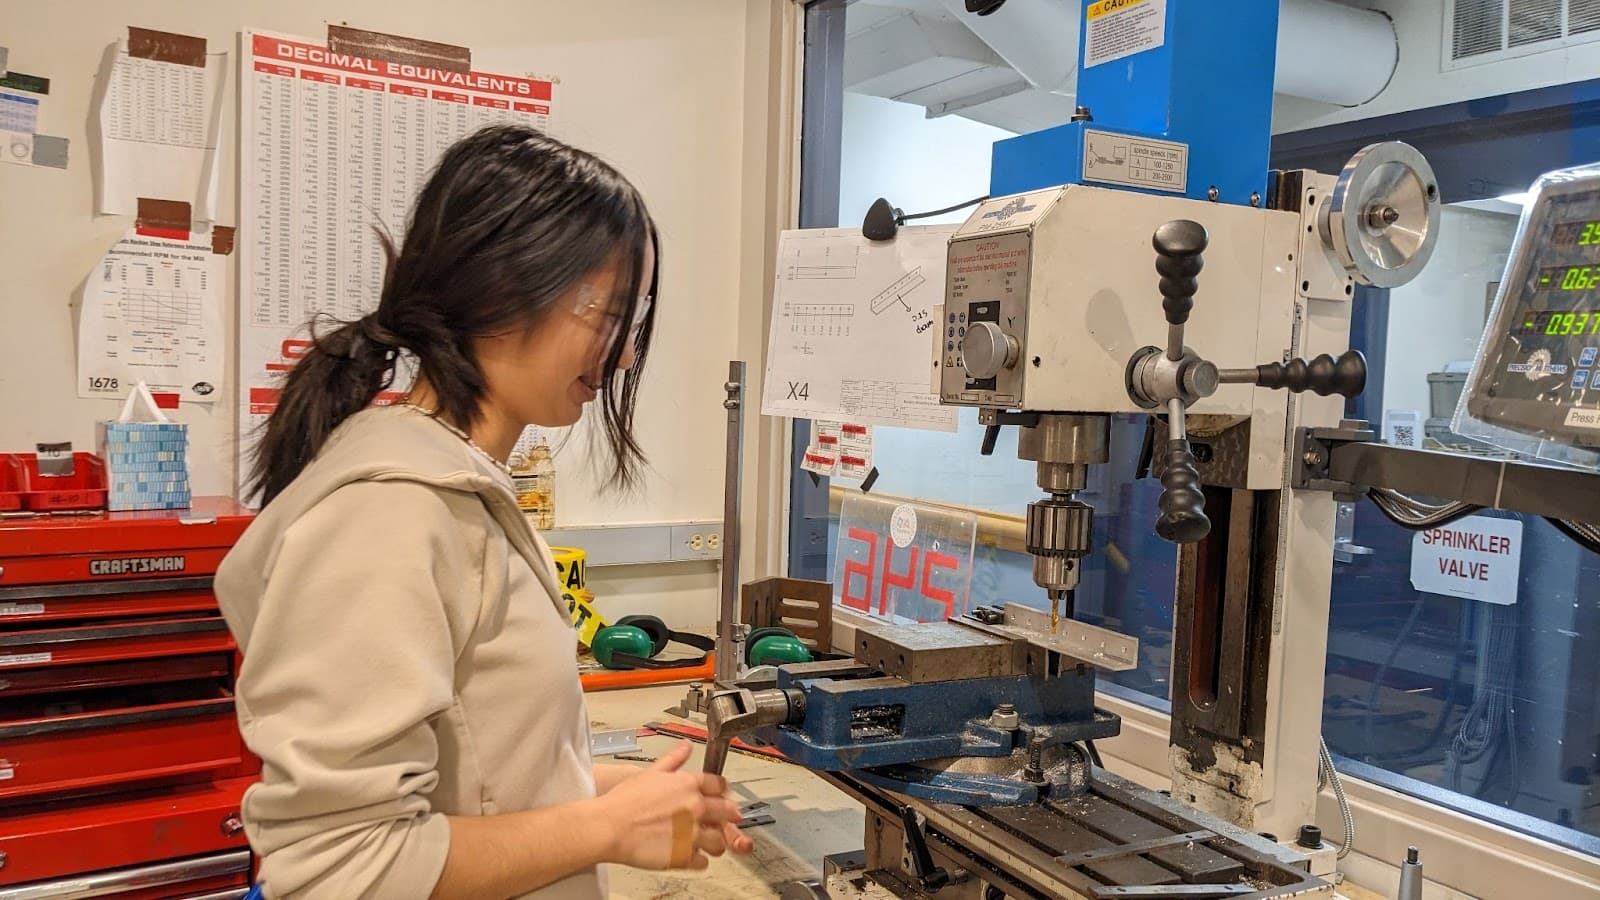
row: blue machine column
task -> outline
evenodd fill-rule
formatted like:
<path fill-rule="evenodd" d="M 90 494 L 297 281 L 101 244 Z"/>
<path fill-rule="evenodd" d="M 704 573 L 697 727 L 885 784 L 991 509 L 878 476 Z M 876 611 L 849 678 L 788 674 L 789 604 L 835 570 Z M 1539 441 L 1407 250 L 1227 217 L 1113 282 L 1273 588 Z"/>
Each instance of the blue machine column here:
<path fill-rule="evenodd" d="M 991 196 L 999 196 L 1066 184 L 1087 184 L 1242 205 L 1261 205 L 1266 193 L 1278 17 L 1278 0 L 1100 0 L 1083 4 L 1076 103 L 1090 118 L 995 143 L 992 160 Z"/>

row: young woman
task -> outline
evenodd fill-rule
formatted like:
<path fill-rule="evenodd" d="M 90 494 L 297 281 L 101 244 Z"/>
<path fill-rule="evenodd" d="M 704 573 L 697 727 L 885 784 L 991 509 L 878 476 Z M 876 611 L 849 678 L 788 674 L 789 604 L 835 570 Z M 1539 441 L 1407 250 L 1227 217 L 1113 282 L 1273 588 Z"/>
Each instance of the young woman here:
<path fill-rule="evenodd" d="M 236 707 L 247 744 L 263 760 L 262 779 L 244 797 L 243 816 L 268 898 L 601 898 L 606 892 L 602 863 L 703 869 L 710 855 L 751 850 L 722 779 L 680 770 L 690 751 L 682 745 L 649 770 L 593 764 L 570 624 L 548 549 L 518 510 L 505 461 L 525 425 L 572 425 L 594 401 L 617 484 L 632 484 L 642 461 L 631 418 L 651 331 L 657 283 L 656 232 L 639 193 L 598 158 L 529 129 L 509 126 L 484 129 L 449 149 L 418 198 L 403 245 L 392 257 L 376 312 L 323 334 L 290 373 L 260 444 L 252 483 L 266 506 L 220 568 L 216 595 L 244 655 Z M 369 409 L 404 349 L 421 368 L 404 404 Z"/>

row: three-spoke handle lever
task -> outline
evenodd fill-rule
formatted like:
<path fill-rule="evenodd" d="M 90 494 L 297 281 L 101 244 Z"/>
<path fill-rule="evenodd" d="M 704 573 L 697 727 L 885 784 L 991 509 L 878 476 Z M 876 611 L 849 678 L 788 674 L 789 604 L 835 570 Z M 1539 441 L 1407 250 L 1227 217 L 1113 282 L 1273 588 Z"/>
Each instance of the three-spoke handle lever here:
<path fill-rule="evenodd" d="M 1172 220 L 1157 228 L 1152 238 L 1168 335 L 1165 349 L 1152 346 L 1137 350 L 1128 364 L 1128 392 L 1138 405 L 1155 413 L 1166 411 L 1169 438 L 1160 458 L 1164 465 L 1156 531 L 1163 539 L 1179 543 L 1199 542 L 1209 533 L 1210 523 L 1204 512 L 1204 496 L 1198 468 L 1187 438 L 1185 411 L 1194 402 L 1212 395 L 1220 384 L 1248 384 L 1271 389 L 1355 397 L 1365 389 L 1367 365 L 1361 352 L 1351 349 L 1336 358 L 1328 354 L 1238 369 L 1220 369 L 1184 345 L 1184 328 L 1192 312 L 1208 236 L 1204 226 L 1189 220 Z"/>

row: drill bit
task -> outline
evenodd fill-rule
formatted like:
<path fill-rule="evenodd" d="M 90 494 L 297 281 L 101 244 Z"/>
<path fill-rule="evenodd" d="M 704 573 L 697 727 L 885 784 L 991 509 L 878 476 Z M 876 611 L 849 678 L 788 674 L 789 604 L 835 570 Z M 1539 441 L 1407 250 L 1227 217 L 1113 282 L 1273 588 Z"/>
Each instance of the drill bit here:
<path fill-rule="evenodd" d="M 1051 605 L 1051 634 L 1057 633 L 1059 622 L 1060 603 L 1062 592 L 1051 590 L 1048 593 Z"/>

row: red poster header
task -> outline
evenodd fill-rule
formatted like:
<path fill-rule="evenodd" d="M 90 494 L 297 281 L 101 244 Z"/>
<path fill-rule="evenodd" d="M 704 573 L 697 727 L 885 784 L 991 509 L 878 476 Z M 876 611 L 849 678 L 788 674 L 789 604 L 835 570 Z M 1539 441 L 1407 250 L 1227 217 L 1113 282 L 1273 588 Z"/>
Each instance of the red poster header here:
<path fill-rule="evenodd" d="M 550 107 L 546 104 L 538 104 L 514 102 L 512 105 L 515 111 L 529 113 L 540 115 L 548 115 L 550 111 Z"/>
<path fill-rule="evenodd" d="M 332 52 L 325 47 L 257 34 L 253 38 L 253 56 L 268 60 L 364 74 L 381 77 L 509 96 L 549 101 L 552 97 L 551 82 L 478 72 L 461 73 L 439 70 L 430 67 L 376 60 Z"/>
<path fill-rule="evenodd" d="M 272 63 L 257 61 L 254 66 L 254 71 L 262 73 L 269 74 L 292 78 L 295 74 L 295 70 L 291 67 L 277 65 Z"/>
<path fill-rule="evenodd" d="M 323 83 L 337 86 L 340 82 L 339 76 L 329 73 L 306 70 L 302 70 L 300 74 L 301 79 Z"/>
<path fill-rule="evenodd" d="M 510 110 L 510 101 L 501 98 L 480 96 L 473 96 L 472 101 L 474 106 L 485 107 L 489 107 L 501 110 Z"/>
<path fill-rule="evenodd" d="M 384 84 L 380 81 L 368 79 L 351 77 L 346 77 L 344 83 L 348 86 L 369 90 L 380 91 L 384 91 Z"/>
<path fill-rule="evenodd" d="M 461 93 L 449 91 L 433 90 L 432 95 L 433 99 L 465 104 L 469 102 L 469 95 Z"/>
<path fill-rule="evenodd" d="M 422 98 L 426 99 L 428 95 L 427 89 L 410 85 L 402 84 L 389 84 L 389 92 L 395 94 L 399 94 Z"/>

